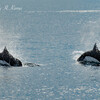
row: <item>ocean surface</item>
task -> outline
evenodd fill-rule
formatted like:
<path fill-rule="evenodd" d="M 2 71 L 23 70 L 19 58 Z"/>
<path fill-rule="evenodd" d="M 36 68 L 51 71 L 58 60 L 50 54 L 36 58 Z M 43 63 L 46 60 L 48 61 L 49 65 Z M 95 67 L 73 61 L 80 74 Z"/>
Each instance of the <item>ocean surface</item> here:
<path fill-rule="evenodd" d="M 73 2 L 72 4 L 70 0 L 65 0 L 69 2 L 70 6 L 65 5 L 66 2 L 63 3 L 59 0 L 57 5 L 52 1 L 55 4 L 50 3 L 50 0 L 42 2 L 37 1 L 33 0 L 37 5 L 32 6 L 31 0 L 29 0 L 30 5 L 28 5 L 27 2 L 19 3 L 21 1 L 15 1 L 17 2 L 12 1 L 14 5 L 10 2 L 8 3 L 4 0 L 1 7 L 0 12 L 0 53 L 4 48 L 6 46 L 9 52 L 15 57 L 20 59 L 23 63 L 22 67 L 9 67 L 9 68 L 1 66 L 0 69 L 0 100 L 100 100 L 100 67 L 93 66 L 89 65 L 85 66 L 80 64 L 76 61 L 79 56 L 85 51 L 90 50 L 93 48 L 94 43 L 97 43 L 98 48 L 100 49 L 100 18 L 99 1 L 97 0 L 93 1 L 89 4 L 90 0 L 85 0 L 81 2 Z M 41 66 L 29 66 L 24 65 L 26 63 L 37 64 Z M 15 5 L 21 5 L 18 7 L 22 7 L 22 9 L 15 9 Z M 27 3 L 26 9 L 24 7 Z M 38 6 L 41 4 L 43 6 Z"/>

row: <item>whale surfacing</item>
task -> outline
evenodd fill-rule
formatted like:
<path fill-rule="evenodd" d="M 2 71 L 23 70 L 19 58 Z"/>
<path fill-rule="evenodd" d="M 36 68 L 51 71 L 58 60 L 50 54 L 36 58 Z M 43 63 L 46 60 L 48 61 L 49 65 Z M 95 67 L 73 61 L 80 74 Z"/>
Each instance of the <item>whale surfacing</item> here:
<path fill-rule="evenodd" d="M 0 53 L 0 65 L 5 66 L 22 66 L 22 62 L 18 59 L 14 58 L 9 52 L 6 47 L 5 47 L 2 53 Z"/>
<path fill-rule="evenodd" d="M 92 50 L 86 52 L 81 55 L 77 60 L 79 62 L 83 64 L 91 63 L 89 64 L 93 63 L 92 64 L 100 66 L 100 51 L 99 51 L 97 46 L 96 43 L 95 44 Z"/>

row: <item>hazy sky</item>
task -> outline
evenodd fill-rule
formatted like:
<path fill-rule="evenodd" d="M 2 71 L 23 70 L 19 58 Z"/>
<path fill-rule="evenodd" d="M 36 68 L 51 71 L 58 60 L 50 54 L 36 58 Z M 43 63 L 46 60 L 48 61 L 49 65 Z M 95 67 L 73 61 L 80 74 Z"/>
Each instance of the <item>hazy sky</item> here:
<path fill-rule="evenodd" d="M 0 2 L 0 6 L 10 5 L 14 5 L 19 6 L 26 10 L 46 10 L 46 11 L 50 10 L 48 11 L 52 10 L 50 11 L 55 10 L 70 10 L 68 9 L 73 10 L 85 10 L 89 9 L 87 10 L 91 9 L 89 10 L 95 9 L 93 10 L 98 9 L 100 9 L 100 0 L 3 0 L 1 1 Z"/>

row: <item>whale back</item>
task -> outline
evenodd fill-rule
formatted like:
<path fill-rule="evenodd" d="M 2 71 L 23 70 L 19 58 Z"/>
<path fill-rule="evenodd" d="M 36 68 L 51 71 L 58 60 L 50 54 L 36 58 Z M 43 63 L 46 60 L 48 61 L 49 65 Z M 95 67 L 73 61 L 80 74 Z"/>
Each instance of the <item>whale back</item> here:
<path fill-rule="evenodd" d="M 100 51 L 99 51 L 97 46 L 95 42 L 93 49 L 82 54 L 77 60 L 78 61 L 84 61 L 84 59 L 88 57 L 89 59 L 91 57 L 98 60 L 100 63 Z"/>
<path fill-rule="evenodd" d="M 12 66 L 22 66 L 22 64 L 20 60 L 13 57 L 9 52 L 6 47 L 5 47 L 2 53 L 0 53 L 0 60 L 6 61 L 8 63 Z"/>

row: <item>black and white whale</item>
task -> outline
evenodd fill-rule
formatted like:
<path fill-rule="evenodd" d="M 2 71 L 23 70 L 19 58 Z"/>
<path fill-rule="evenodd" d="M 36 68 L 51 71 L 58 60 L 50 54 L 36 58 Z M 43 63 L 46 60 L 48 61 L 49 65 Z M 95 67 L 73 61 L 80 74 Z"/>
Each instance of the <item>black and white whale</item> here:
<path fill-rule="evenodd" d="M 95 44 L 92 50 L 86 52 L 81 55 L 77 60 L 79 62 L 83 64 L 93 64 L 99 66 L 100 66 L 100 51 L 99 51 L 97 46 L 96 43 Z"/>
<path fill-rule="evenodd" d="M 5 47 L 2 53 L 0 53 L 0 65 L 5 66 L 22 66 L 22 62 L 18 59 L 13 57 L 9 52 L 6 47 Z"/>

